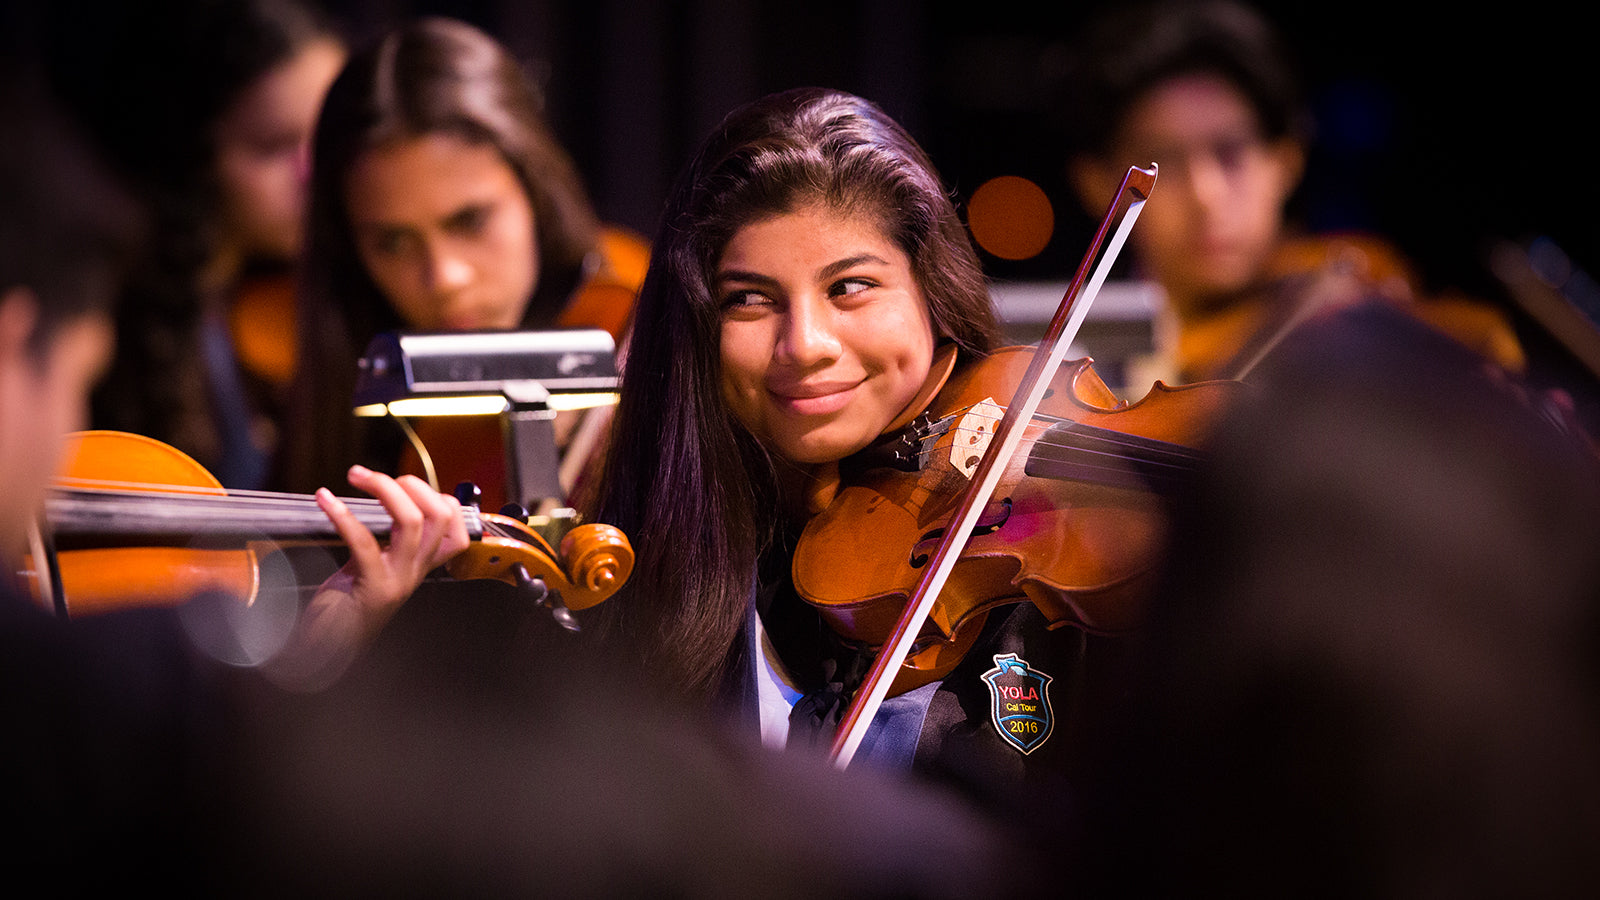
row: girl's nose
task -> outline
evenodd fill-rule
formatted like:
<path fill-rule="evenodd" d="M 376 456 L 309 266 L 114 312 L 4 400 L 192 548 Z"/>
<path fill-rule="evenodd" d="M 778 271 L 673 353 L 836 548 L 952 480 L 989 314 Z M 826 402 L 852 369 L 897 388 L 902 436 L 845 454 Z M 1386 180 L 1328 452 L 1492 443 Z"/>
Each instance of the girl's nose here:
<path fill-rule="evenodd" d="M 824 298 L 805 298 L 792 301 L 786 314 L 777 352 L 780 360 L 803 367 L 837 358 L 841 349 L 841 344 L 834 307 Z"/>

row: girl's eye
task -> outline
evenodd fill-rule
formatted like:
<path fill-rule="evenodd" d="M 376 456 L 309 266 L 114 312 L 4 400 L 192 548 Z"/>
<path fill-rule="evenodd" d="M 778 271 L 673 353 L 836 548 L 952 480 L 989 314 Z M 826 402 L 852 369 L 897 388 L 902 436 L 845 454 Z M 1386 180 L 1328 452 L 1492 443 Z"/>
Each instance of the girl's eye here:
<path fill-rule="evenodd" d="M 476 234 L 481 231 L 488 220 L 490 212 L 489 207 L 479 205 L 464 208 L 452 215 L 447 222 L 447 229 L 459 234 L 469 235 Z"/>
<path fill-rule="evenodd" d="M 299 136 L 292 133 L 260 135 L 246 144 L 249 151 L 255 158 L 266 160 L 295 155 L 300 147 Z"/>
<path fill-rule="evenodd" d="M 1217 162 L 1224 171 L 1233 172 L 1239 170 L 1259 143 L 1257 139 L 1249 135 L 1227 137 L 1218 141 L 1211 150 Z"/>
<path fill-rule="evenodd" d="M 758 306 L 767 303 L 766 298 L 757 291 L 744 289 L 736 289 L 723 292 L 720 305 L 723 310 L 733 310 Z"/>
<path fill-rule="evenodd" d="M 404 252 L 408 244 L 406 234 L 402 231 L 381 231 L 372 235 L 369 239 L 369 244 L 373 250 L 382 255 L 397 255 Z"/>
<path fill-rule="evenodd" d="M 830 296 L 847 296 L 861 293 L 875 286 L 870 280 L 862 278 L 846 278 L 834 283 L 830 288 Z"/>

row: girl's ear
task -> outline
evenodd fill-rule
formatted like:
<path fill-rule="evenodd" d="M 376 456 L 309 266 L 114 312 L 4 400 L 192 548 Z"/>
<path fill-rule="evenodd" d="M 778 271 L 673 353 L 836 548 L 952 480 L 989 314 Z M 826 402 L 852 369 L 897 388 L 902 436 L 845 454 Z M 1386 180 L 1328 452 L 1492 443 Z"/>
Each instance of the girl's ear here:
<path fill-rule="evenodd" d="M 1281 201 L 1286 201 L 1299 185 L 1304 174 L 1306 162 L 1306 152 L 1302 142 L 1292 137 L 1285 137 L 1268 145 L 1268 152 L 1279 174 L 1280 182 Z"/>
<path fill-rule="evenodd" d="M 30 341 L 39 318 L 39 302 L 32 290 L 26 287 L 18 286 L 5 289 L 0 296 L 0 358 L 8 362 L 15 360 L 28 353 Z"/>

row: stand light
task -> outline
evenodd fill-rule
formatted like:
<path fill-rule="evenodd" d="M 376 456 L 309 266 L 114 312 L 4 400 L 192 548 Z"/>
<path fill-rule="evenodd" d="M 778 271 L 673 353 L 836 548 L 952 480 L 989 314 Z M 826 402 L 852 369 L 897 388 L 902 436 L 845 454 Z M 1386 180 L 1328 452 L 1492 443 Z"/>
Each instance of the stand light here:
<path fill-rule="evenodd" d="M 597 329 L 565 329 L 548 331 L 421 333 L 386 332 L 375 337 L 360 360 L 353 402 L 355 415 L 409 417 L 449 415 L 500 415 L 507 463 L 507 496 L 529 511 L 538 508 L 543 500 L 562 499 L 554 422 L 557 412 L 613 404 L 617 401 L 618 378 L 614 341 L 608 332 Z"/>

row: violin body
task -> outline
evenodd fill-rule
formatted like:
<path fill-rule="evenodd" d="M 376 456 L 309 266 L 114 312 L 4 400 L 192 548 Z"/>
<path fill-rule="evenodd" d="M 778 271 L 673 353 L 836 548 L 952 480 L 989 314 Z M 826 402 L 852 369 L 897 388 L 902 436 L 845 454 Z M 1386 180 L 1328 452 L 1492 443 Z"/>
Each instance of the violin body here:
<path fill-rule="evenodd" d="M 651 247 L 646 239 L 630 230 L 617 226 L 602 226 L 594 256 L 595 265 L 582 284 L 569 300 L 557 322 L 563 327 L 603 328 L 620 344 L 623 340 L 633 313 L 636 297 L 648 269 Z"/>
<path fill-rule="evenodd" d="M 96 546 L 55 553 L 55 578 L 74 615 L 91 614 L 119 608 L 174 605 L 203 593 L 218 592 L 251 601 L 260 587 L 259 560 L 254 549 L 244 545 L 216 549 L 151 543 L 116 546 Z M 64 465 L 54 484 L 58 486 L 100 484 L 135 493 L 191 493 L 216 497 L 227 496 L 224 488 L 203 466 L 176 448 L 145 436 L 115 431 L 91 431 L 69 434 L 64 453 Z M 51 590 L 40 580 L 42 567 L 37 565 L 22 575 L 39 597 L 49 596 Z"/>
<path fill-rule="evenodd" d="M 287 388 L 293 379 L 297 352 L 296 331 L 295 284 L 289 272 L 276 272 L 247 280 L 239 286 L 228 311 L 229 331 L 240 367 L 278 390 Z"/>
<path fill-rule="evenodd" d="M 1089 359 L 1063 364 L 1054 376 L 1027 433 L 977 524 L 890 691 L 896 694 L 945 676 L 973 644 L 989 611 L 1001 605 L 1032 601 L 1054 627 L 1071 625 L 1102 634 L 1136 628 L 1142 617 L 1142 594 L 1160 556 L 1167 517 L 1163 489 L 1199 460 L 1195 444 L 1237 387 L 1235 382 L 1214 382 L 1171 388 L 1157 382 L 1147 396 L 1133 405 L 1119 400 L 1096 374 Z M 925 570 L 928 553 L 937 545 L 1002 409 L 994 398 L 1009 399 L 1033 358 L 1033 348 L 1007 348 L 955 372 L 929 408 L 929 420 L 912 438 L 892 437 L 915 465 L 866 463 L 844 479 L 831 505 L 810 520 L 798 545 L 791 572 L 797 590 L 841 636 L 876 647 L 887 638 Z"/>

